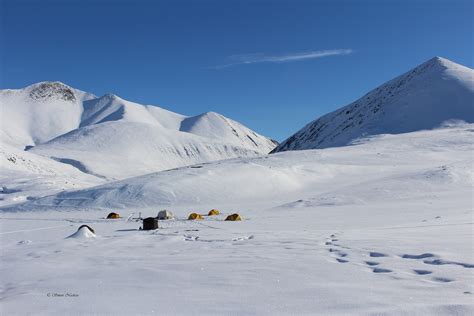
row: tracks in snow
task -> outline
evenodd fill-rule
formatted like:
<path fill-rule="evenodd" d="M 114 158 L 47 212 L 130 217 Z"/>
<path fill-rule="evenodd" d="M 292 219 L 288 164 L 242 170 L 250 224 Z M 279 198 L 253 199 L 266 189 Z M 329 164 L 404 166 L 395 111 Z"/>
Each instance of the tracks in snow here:
<path fill-rule="evenodd" d="M 349 247 L 341 243 L 341 232 L 331 234 L 326 240 L 324 244 L 327 248 L 330 257 L 333 258 L 335 263 L 344 264 L 354 264 L 365 268 L 374 273 L 390 275 L 394 279 L 400 279 L 408 277 L 412 279 L 421 278 L 425 281 L 440 283 L 448 283 L 457 281 L 455 278 L 444 275 L 437 275 L 446 272 L 436 268 L 437 266 L 448 265 L 452 265 L 461 267 L 465 269 L 470 269 L 474 268 L 474 264 L 455 261 L 450 260 L 446 260 L 435 254 L 429 252 L 416 254 L 410 253 L 406 253 L 398 255 L 394 255 L 383 252 Z M 420 268 L 420 263 L 427 266 L 425 268 Z"/>

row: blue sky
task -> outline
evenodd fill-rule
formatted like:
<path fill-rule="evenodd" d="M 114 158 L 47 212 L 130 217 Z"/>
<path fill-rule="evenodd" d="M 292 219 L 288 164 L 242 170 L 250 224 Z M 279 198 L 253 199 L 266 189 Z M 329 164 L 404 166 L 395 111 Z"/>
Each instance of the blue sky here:
<path fill-rule="evenodd" d="M 384 82 L 437 55 L 473 68 L 473 1 L 354 1 L 263 1 L 225 1 L 221 0 L 187 1 L 95 1 L 81 0 L 57 1 L 45 0 L 39 1 L 3 0 L 1 11 L 1 49 L 0 88 L 20 88 L 39 81 L 58 80 L 77 88 L 99 95 L 111 92 L 131 101 L 157 105 L 184 114 L 193 115 L 208 111 L 218 112 L 243 123 L 256 131 L 281 141 L 310 121 L 321 115 L 347 104 Z"/>

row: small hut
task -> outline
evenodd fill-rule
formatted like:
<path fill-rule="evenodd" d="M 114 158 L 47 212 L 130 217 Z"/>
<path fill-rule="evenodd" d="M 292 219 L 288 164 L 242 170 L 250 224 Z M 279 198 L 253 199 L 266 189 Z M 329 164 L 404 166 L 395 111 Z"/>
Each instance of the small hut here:
<path fill-rule="evenodd" d="M 153 230 L 158 229 L 158 219 L 153 217 L 148 217 L 143 220 L 143 230 Z"/>

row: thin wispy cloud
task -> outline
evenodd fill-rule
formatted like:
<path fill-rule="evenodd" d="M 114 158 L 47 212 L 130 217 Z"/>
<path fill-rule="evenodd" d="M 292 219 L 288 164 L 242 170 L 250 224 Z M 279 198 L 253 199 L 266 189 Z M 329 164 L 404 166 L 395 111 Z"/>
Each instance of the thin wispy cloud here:
<path fill-rule="evenodd" d="M 229 67 L 247 64 L 264 63 L 279 63 L 301 61 L 311 59 L 321 58 L 325 57 L 341 55 L 349 55 L 354 51 L 351 49 L 334 49 L 332 50 L 325 50 L 315 51 L 296 53 L 292 53 L 283 55 L 275 56 L 269 56 L 261 53 L 257 54 L 235 55 L 229 56 L 229 59 L 233 61 L 233 62 L 226 64 L 213 67 L 215 69 L 221 69 Z"/>

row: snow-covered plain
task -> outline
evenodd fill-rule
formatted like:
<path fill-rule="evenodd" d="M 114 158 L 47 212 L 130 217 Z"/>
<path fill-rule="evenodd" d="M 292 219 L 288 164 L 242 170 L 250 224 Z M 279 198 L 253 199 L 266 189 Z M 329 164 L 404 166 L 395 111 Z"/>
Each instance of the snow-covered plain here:
<path fill-rule="evenodd" d="M 226 315 L 403 314 L 468 315 L 474 313 L 473 193 L 474 124 L 395 135 L 383 135 L 367 138 L 345 147 L 280 153 L 262 157 L 225 160 L 164 171 L 77 191 L 69 191 L 3 208 L 1 215 L 1 313 L 6 315 L 21 314 L 85 314 Z M 131 215 L 154 216 L 164 207 L 173 211 L 177 219 L 160 222 L 158 231 L 137 231 L 141 223 L 126 219 Z M 192 212 L 206 213 L 212 208 L 218 208 L 224 214 L 199 221 L 187 221 L 187 215 Z M 95 229 L 96 236 L 69 238 L 84 223 Z M 224 222 L 225 214 L 239 212 L 244 220 L 240 222 Z M 103 219 L 111 211 L 118 211 L 124 218 L 116 220 Z"/>

